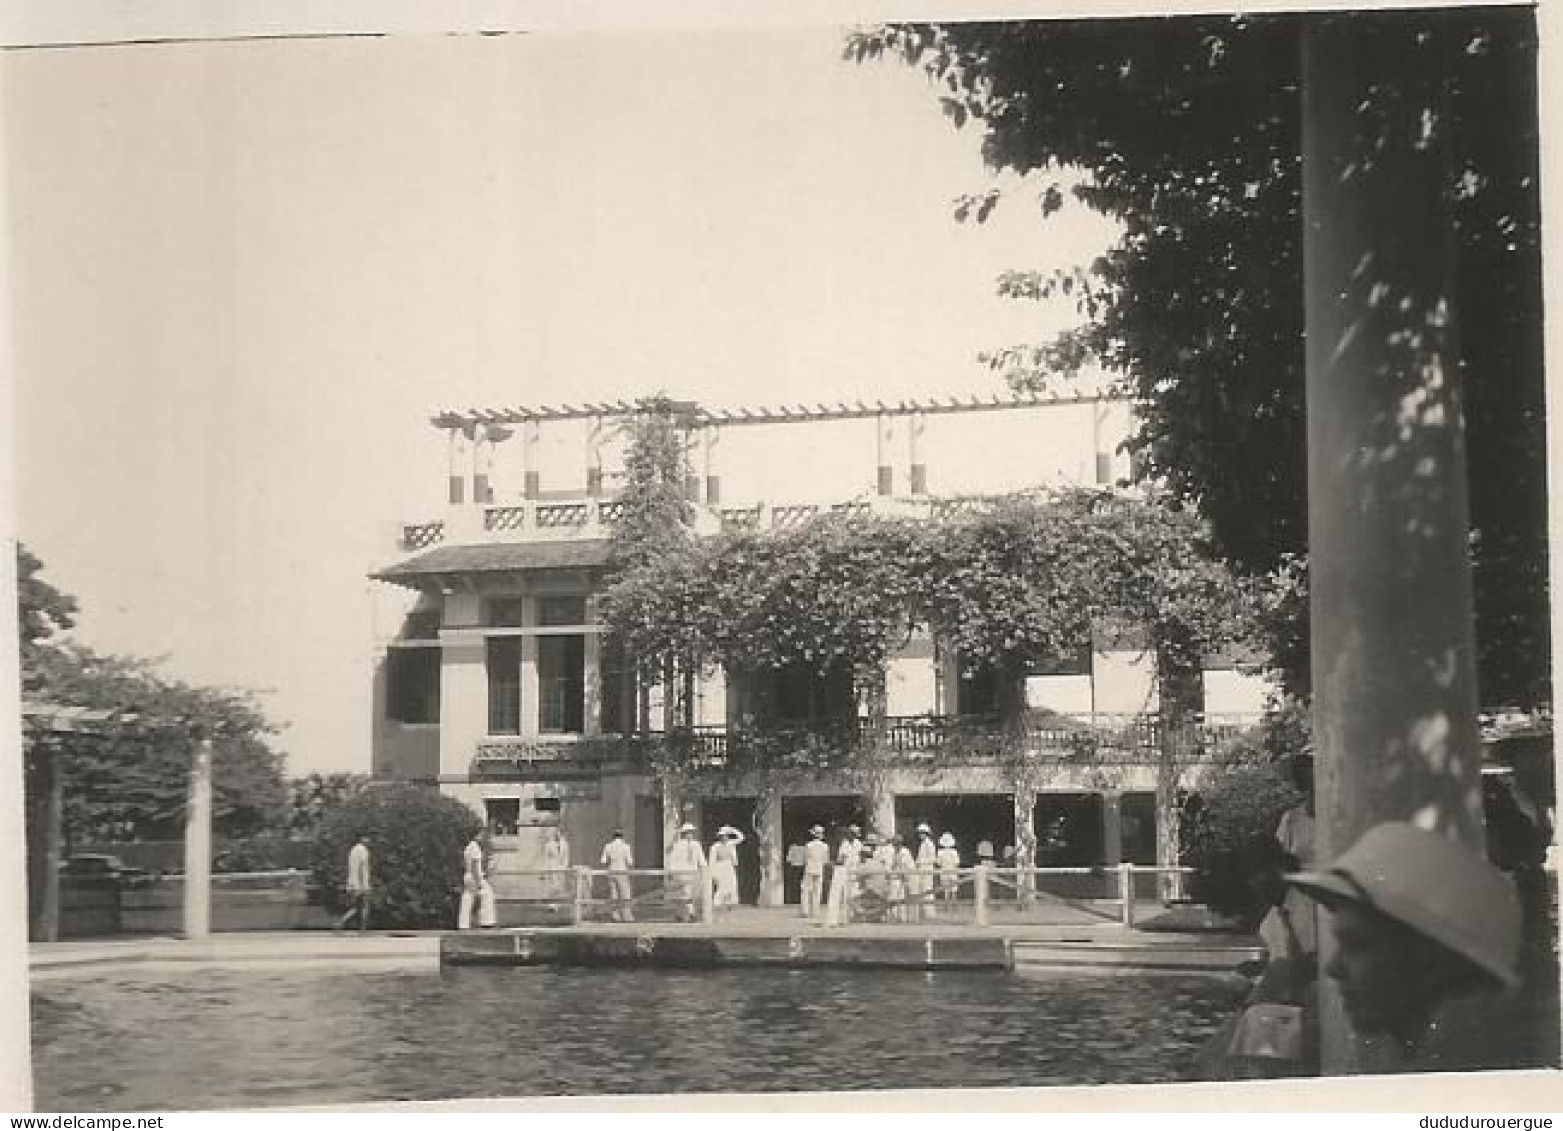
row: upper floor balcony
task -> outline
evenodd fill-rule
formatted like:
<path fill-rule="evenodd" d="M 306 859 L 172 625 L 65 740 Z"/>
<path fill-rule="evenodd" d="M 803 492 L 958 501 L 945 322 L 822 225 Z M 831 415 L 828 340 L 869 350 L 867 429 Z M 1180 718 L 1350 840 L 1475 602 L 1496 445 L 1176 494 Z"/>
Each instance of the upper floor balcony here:
<path fill-rule="evenodd" d="M 1108 714 L 1064 715 L 1034 712 L 1009 730 L 998 716 L 942 715 L 893 716 L 885 719 L 881 750 L 896 764 L 985 761 L 1007 756 L 1077 762 L 1152 764 L 1169 754 L 1179 761 L 1193 761 L 1251 732 L 1264 721 L 1261 715 L 1200 715 L 1170 731 L 1155 714 Z M 860 717 L 770 721 L 741 726 L 699 725 L 660 731 L 551 739 L 487 738 L 476 744 L 471 769 L 473 777 L 500 777 L 544 766 L 552 773 L 598 769 L 609 764 L 645 769 L 661 757 L 694 769 L 748 768 L 809 769 L 849 765 L 873 746 L 873 721 Z"/>
<path fill-rule="evenodd" d="M 403 525 L 399 549 L 412 552 L 444 544 L 608 539 L 624 504 L 612 498 L 581 497 L 577 498 L 525 500 L 502 504 L 475 504 L 452 508 L 445 518 Z M 990 508 L 1006 495 L 961 495 L 942 497 L 925 495 L 908 497 L 868 497 L 832 502 L 758 502 L 738 507 L 694 503 L 696 532 L 785 530 L 827 515 L 856 516 L 880 515 L 934 521 Z"/>

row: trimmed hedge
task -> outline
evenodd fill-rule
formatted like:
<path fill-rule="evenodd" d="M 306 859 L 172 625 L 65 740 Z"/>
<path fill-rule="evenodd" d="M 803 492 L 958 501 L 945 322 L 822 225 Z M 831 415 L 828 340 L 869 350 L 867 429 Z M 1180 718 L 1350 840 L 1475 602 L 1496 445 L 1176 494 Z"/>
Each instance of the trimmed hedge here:
<path fill-rule="evenodd" d="M 336 911 L 345 909 L 345 873 L 348 853 L 359 834 L 369 837 L 372 889 L 370 926 L 389 929 L 421 929 L 453 926 L 460 894 L 463 848 L 483 823 L 471 808 L 426 786 L 384 785 L 364 789 L 326 817 L 316 844 L 314 874 L 326 905 Z"/>
<path fill-rule="evenodd" d="M 1233 765 L 1202 787 L 1195 802 L 1185 807 L 1182 824 L 1183 860 L 1196 870 L 1191 881 L 1191 896 L 1219 913 L 1238 916 L 1248 924 L 1255 925 L 1266 909 L 1254 889 L 1253 879 L 1257 872 L 1273 866 L 1274 835 L 1283 813 L 1301 800 L 1283 766 L 1271 762 Z"/>

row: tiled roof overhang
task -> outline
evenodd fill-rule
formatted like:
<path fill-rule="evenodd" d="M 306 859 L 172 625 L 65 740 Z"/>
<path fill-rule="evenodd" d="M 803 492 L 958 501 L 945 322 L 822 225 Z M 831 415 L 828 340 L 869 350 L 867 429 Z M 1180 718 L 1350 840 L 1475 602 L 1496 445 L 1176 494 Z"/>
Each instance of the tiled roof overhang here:
<path fill-rule="evenodd" d="M 524 570 L 591 569 L 604 567 L 609 558 L 611 543 L 607 538 L 569 540 L 441 546 L 417 555 L 372 574 L 373 579 L 416 588 L 453 576 L 498 573 Z"/>

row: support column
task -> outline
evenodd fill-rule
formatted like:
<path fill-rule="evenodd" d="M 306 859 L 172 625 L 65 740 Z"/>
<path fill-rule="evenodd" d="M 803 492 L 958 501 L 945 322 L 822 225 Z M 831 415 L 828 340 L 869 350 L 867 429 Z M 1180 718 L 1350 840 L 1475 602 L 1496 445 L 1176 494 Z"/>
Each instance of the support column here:
<path fill-rule="evenodd" d="M 780 788 L 769 788 L 761 791 L 756 804 L 755 828 L 760 856 L 760 887 L 758 901 L 761 907 L 779 907 L 784 905 L 784 853 L 782 815 L 782 796 Z"/>
<path fill-rule="evenodd" d="M 927 470 L 922 449 L 925 421 L 923 413 L 915 411 L 907 420 L 907 440 L 909 467 L 909 491 L 912 496 L 921 496 L 927 494 Z"/>
<path fill-rule="evenodd" d="M 60 868 L 63 852 L 63 785 L 60 762 L 63 752 L 61 742 L 53 736 L 38 735 L 32 739 L 33 755 L 28 761 L 31 779 L 29 791 L 34 799 L 34 810 L 25 814 L 29 832 L 27 860 L 31 913 L 30 941 L 53 942 L 59 938 L 60 900 Z"/>
<path fill-rule="evenodd" d="M 540 443 L 540 423 L 535 420 L 527 420 L 521 426 L 522 434 L 523 494 L 525 499 L 535 501 L 540 493 L 539 451 Z"/>
<path fill-rule="evenodd" d="M 476 433 L 472 449 L 473 487 L 473 502 L 480 505 L 493 503 L 491 473 L 495 449 L 494 441 L 481 426 Z"/>
<path fill-rule="evenodd" d="M 877 444 L 877 494 L 881 497 L 888 497 L 893 494 L 894 486 L 893 466 L 891 461 L 894 439 L 894 422 L 890 415 L 882 413 L 877 418 L 876 430 Z"/>
<path fill-rule="evenodd" d="M 641 867 L 661 868 L 679 839 L 679 829 L 686 820 L 686 799 L 684 793 L 684 783 L 679 775 L 669 772 L 662 779 L 663 849 L 663 860 L 643 863 Z"/>
<path fill-rule="evenodd" d="M 460 427 L 447 428 L 448 501 L 451 506 L 462 506 L 466 500 L 466 469 L 470 445 L 466 436 Z"/>
<path fill-rule="evenodd" d="M 205 939 L 210 932 L 212 845 L 212 741 L 202 736 L 193 752 L 188 778 L 185 831 L 183 909 L 183 934 L 186 939 Z"/>
<path fill-rule="evenodd" d="M 1103 435 L 1103 428 L 1109 409 L 1108 402 L 1101 400 L 1091 402 L 1090 407 L 1092 418 L 1092 437 L 1095 462 L 1094 472 L 1096 485 L 1103 486 L 1111 484 L 1113 480 L 1112 469 L 1112 452 L 1104 450 Z"/>
<path fill-rule="evenodd" d="M 590 631 L 584 635 L 583 648 L 584 712 L 583 733 L 589 736 L 602 734 L 602 665 L 603 637 L 600 632 Z M 595 623 L 595 611 L 596 597 L 588 599 L 588 623 Z"/>
<path fill-rule="evenodd" d="M 1321 860 L 1341 852 L 1369 827 L 1387 820 L 1409 820 L 1483 851 L 1465 461 L 1454 280 L 1456 262 L 1446 135 L 1450 129 L 1442 52 L 1450 49 L 1434 20 L 1406 13 L 1311 20 L 1303 34 L 1303 196 L 1312 679 Z M 1324 1073 L 1379 1071 L 1394 1064 L 1353 1035 L 1329 979 L 1321 980 Z M 1325 930 L 1320 964 L 1328 964 L 1333 939 Z M 1385 75 L 1395 75 L 1395 99 L 1382 93 Z"/>
<path fill-rule="evenodd" d="M 586 441 L 586 493 L 591 498 L 600 498 L 603 492 L 602 443 L 604 425 L 601 417 L 593 417 L 589 423 Z"/>
<path fill-rule="evenodd" d="M 530 631 L 520 637 L 520 672 L 519 677 L 520 699 L 520 737 L 527 739 L 537 739 L 540 733 L 540 686 L 538 656 L 538 636 Z M 522 623 L 526 628 L 533 629 L 537 626 L 537 597 L 528 595 L 522 598 Z"/>
<path fill-rule="evenodd" d="M 1026 869 L 1035 865 L 1037 839 L 1035 825 L 1035 814 L 1038 792 L 1034 783 L 1022 778 L 1015 783 L 1013 798 L 1015 831 L 1014 842 L 1016 850 L 1015 864 L 1018 869 Z M 1022 902 L 1029 903 L 1035 888 L 1035 875 L 1021 870 L 1016 877 L 1017 892 Z"/>
<path fill-rule="evenodd" d="M 683 434 L 683 457 L 685 497 L 688 502 L 697 503 L 701 501 L 700 480 L 695 470 L 693 455 L 695 444 L 695 433 L 693 429 L 687 429 Z"/>
<path fill-rule="evenodd" d="M 1104 864 L 1113 865 L 1120 864 L 1124 860 L 1122 831 L 1121 792 L 1117 790 L 1110 790 L 1103 793 L 1103 838 Z"/>
<path fill-rule="evenodd" d="M 705 487 L 705 500 L 708 506 L 717 507 L 721 502 L 720 477 L 717 467 L 717 449 L 720 439 L 720 429 L 714 425 L 708 425 L 703 430 L 703 446 Z"/>

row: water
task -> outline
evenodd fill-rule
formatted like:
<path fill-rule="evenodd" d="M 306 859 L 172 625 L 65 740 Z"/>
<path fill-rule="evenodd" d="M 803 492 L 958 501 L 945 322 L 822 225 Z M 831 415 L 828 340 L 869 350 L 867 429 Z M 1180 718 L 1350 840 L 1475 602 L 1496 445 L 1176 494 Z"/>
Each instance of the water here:
<path fill-rule="evenodd" d="M 199 1109 L 505 1096 L 922 1088 L 1161 1082 L 1189 1078 L 1195 1052 L 1234 1008 L 1238 991 L 1216 979 L 1086 975 L 1024 980 L 1001 972 L 578 969 L 465 967 L 433 973 L 320 967 L 279 970 L 209 969 L 112 974 L 43 982 L 34 988 L 32 1022 L 37 1105 L 43 1110 Z"/>

